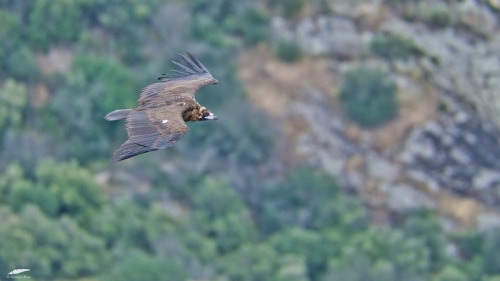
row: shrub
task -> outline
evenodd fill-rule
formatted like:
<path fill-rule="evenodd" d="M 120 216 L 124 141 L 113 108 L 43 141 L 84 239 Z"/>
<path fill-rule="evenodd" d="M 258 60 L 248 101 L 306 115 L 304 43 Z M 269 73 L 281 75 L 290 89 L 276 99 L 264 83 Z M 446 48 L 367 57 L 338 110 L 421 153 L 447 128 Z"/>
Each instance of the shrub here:
<path fill-rule="evenodd" d="M 56 0 L 57 1 L 47 0 L 41 0 L 39 1 L 34 1 L 33 8 L 29 15 L 30 27 L 28 33 L 29 39 L 33 47 L 39 49 L 46 50 L 50 44 L 62 42 L 71 42 L 78 38 L 80 29 L 79 22 L 81 14 L 78 1 Z"/>
<path fill-rule="evenodd" d="M 254 232 L 253 226 L 248 216 L 245 206 L 238 195 L 231 186 L 226 183 L 210 178 L 206 178 L 202 184 L 202 188 L 192 197 L 196 208 L 194 216 L 194 220 L 196 227 L 200 229 L 207 237 L 214 238 L 218 252 L 221 253 L 227 253 L 237 248 L 245 241 L 252 240 Z"/>
<path fill-rule="evenodd" d="M 6 10 L 0 9 L 0 40 L 2 43 L 0 47 L 0 71 L 4 72 L 4 71 L 8 72 L 8 68 L 7 61 L 11 53 L 18 48 L 21 44 L 21 32 L 18 31 L 22 29 L 22 25 L 19 19 L 12 13 Z"/>
<path fill-rule="evenodd" d="M 23 124 L 24 116 L 24 112 L 28 104 L 29 94 L 26 85 L 22 83 L 17 82 L 9 78 L 3 85 L 0 85 L 0 136 L 7 128 L 20 128 Z"/>
<path fill-rule="evenodd" d="M 387 3 L 392 4 L 405 3 L 412 2 L 418 2 L 421 0 L 388 0 L 385 2 L 389 2 Z"/>
<path fill-rule="evenodd" d="M 428 21 L 431 26 L 435 28 L 444 28 L 450 26 L 452 23 L 452 17 L 450 13 L 447 8 L 444 8 L 440 9 L 436 9 L 430 12 L 429 16 L 428 17 Z"/>
<path fill-rule="evenodd" d="M 81 161 L 88 161 L 97 157 L 106 157 L 112 147 L 108 136 L 124 133 L 123 127 L 117 122 L 103 122 L 102 116 L 111 111 L 118 108 L 130 108 L 135 106 L 138 89 L 135 83 L 135 78 L 130 70 L 117 60 L 98 55 L 77 55 L 74 60 L 72 71 L 67 74 L 64 80 L 64 85 L 60 87 L 54 97 L 53 102 L 49 105 L 59 125 L 54 136 L 60 139 L 65 139 L 64 144 L 59 147 L 65 155 L 69 155 Z"/>
<path fill-rule="evenodd" d="M 445 267 L 435 275 L 434 280 L 437 281 L 452 281 L 450 280 L 457 281 L 468 280 L 467 276 L 460 269 L 455 266 L 451 265 L 448 265 Z"/>
<path fill-rule="evenodd" d="M 165 259 L 165 258 L 154 257 L 138 252 L 134 252 L 117 263 L 108 274 L 107 274 L 100 278 L 107 281 L 124 280 L 186 280 L 188 276 L 186 271 L 178 260 L 174 258 Z"/>
<path fill-rule="evenodd" d="M 255 245 L 254 243 L 244 245 L 237 251 L 225 256 L 222 260 L 221 267 L 227 277 L 228 280 L 250 281 L 259 280 L 275 280 L 274 276 L 276 272 L 278 256 L 274 250 L 266 244 Z"/>
<path fill-rule="evenodd" d="M 377 34 L 373 39 L 370 44 L 370 50 L 377 55 L 387 59 L 401 59 L 405 60 L 413 56 L 424 56 L 424 51 L 411 40 L 398 35 L 382 34 Z"/>
<path fill-rule="evenodd" d="M 276 49 L 276 53 L 279 59 L 285 62 L 291 63 L 294 62 L 298 61 L 302 56 L 302 51 L 301 47 L 297 44 L 291 41 L 283 40 L 281 40 L 277 45 Z"/>
<path fill-rule="evenodd" d="M 242 38 L 245 45 L 250 46 L 255 45 L 269 38 L 269 29 L 270 15 L 264 10 L 253 8 L 248 8 L 241 14 L 236 13 L 225 18 L 222 27 L 224 31 Z"/>
<path fill-rule="evenodd" d="M 306 1 L 304 0 L 286 0 L 281 3 L 283 11 L 283 15 L 287 18 L 293 18 L 297 16 L 302 10 L 304 6 Z"/>
<path fill-rule="evenodd" d="M 344 82 L 341 89 L 340 98 L 343 103 L 343 107 L 349 117 L 362 126 L 368 127 L 372 127 L 386 122 L 393 118 L 396 114 L 398 109 L 398 104 L 395 96 L 396 90 L 396 86 L 388 80 L 387 74 L 384 73 L 377 69 L 365 68 L 360 68 L 347 72 L 344 76 Z"/>
<path fill-rule="evenodd" d="M 364 214 L 359 206 L 349 198 L 345 197 L 340 194 L 338 185 L 335 179 L 328 175 L 319 171 L 315 171 L 308 167 L 297 167 L 283 180 L 277 183 L 264 188 L 259 198 L 260 205 L 255 207 L 255 215 L 261 233 L 270 234 L 278 232 L 291 227 L 298 227 L 316 230 L 331 227 L 338 227 L 346 231 L 357 231 L 364 227 Z"/>
<path fill-rule="evenodd" d="M 37 62 L 36 57 L 32 50 L 24 46 L 12 52 L 12 53 L 7 60 L 8 71 L 10 72 L 10 75 L 17 79 L 22 80 L 33 80 L 37 79 L 40 75 L 40 71 Z"/>
<path fill-rule="evenodd" d="M 47 217 L 36 207 L 28 204 L 19 214 L 15 215 L 2 207 L 0 211 L 0 218 L 2 222 L 0 230 L 0 272 L 7 272 L 20 266 L 31 269 L 32 276 L 37 280 L 75 280 L 87 275 L 96 274 L 108 260 L 108 253 L 105 249 L 103 241 L 99 238 L 91 235 L 85 230 L 81 228 L 69 217 L 63 217 L 59 219 L 52 219 Z"/>
<path fill-rule="evenodd" d="M 299 15 L 302 11 L 305 5 L 306 1 L 304 0 L 268 0 L 267 3 L 270 7 L 275 8 L 277 8 L 285 18 L 290 19 L 295 17 Z"/>
<path fill-rule="evenodd" d="M 265 11 L 253 8 L 246 10 L 243 16 L 243 21 L 244 29 L 243 27 L 244 38 L 244 42 L 248 45 L 254 45 L 258 43 L 267 39 L 269 35 L 269 27 L 270 17 Z"/>

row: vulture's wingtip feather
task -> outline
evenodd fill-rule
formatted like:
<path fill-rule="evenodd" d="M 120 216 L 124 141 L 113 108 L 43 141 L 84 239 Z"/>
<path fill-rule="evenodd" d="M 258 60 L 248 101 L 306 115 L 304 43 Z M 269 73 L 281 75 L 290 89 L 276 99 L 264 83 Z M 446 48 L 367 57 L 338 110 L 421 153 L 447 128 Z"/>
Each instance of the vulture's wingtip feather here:
<path fill-rule="evenodd" d="M 191 59 L 203 72 L 207 72 L 208 74 L 208 71 L 204 65 L 192 54 L 190 52 L 186 52 Z"/>
<path fill-rule="evenodd" d="M 180 57 L 193 69 L 197 72 L 203 72 L 202 68 L 201 68 L 194 62 L 184 55 L 183 54 L 179 54 Z"/>
<path fill-rule="evenodd" d="M 182 64 L 175 61 L 172 61 L 172 62 L 183 70 L 187 72 L 192 74 L 196 74 L 197 73 L 193 70 L 183 65 Z"/>

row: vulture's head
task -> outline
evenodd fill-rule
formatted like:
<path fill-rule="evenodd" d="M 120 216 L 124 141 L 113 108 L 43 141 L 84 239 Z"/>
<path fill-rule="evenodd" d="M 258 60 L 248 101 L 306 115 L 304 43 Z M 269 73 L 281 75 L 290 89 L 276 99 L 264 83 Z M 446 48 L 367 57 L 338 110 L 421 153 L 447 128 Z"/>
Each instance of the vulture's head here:
<path fill-rule="evenodd" d="M 210 120 L 217 120 L 218 118 L 217 116 L 213 114 L 210 110 L 204 107 L 200 107 L 199 114 L 199 121 Z"/>

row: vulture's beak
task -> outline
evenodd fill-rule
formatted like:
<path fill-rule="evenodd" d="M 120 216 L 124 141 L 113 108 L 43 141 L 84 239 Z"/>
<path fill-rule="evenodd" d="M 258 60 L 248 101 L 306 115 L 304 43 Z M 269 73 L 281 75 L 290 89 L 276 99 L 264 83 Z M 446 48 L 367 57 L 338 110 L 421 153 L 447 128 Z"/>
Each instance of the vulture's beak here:
<path fill-rule="evenodd" d="M 217 120 L 218 118 L 217 116 L 212 113 L 211 112 L 208 116 L 204 117 L 204 120 Z"/>

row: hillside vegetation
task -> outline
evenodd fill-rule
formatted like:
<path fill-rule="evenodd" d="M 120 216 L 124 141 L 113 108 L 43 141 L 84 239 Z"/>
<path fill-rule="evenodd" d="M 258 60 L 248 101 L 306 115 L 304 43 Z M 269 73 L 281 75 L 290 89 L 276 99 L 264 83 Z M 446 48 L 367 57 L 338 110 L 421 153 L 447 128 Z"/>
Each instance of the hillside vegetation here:
<path fill-rule="evenodd" d="M 186 1 L 0 0 L 0 222 L 0 275 L 22 267 L 31 280 L 199 280 L 230 281 L 431 280 L 500 280 L 500 212 L 497 206 L 500 199 L 500 135 L 497 116 L 500 63 L 498 38 L 500 17 L 497 1 L 439 1 L 437 6 L 425 1 L 268 0 L 264 1 L 197 0 Z M 122 123 L 104 121 L 103 116 L 114 109 L 135 107 L 139 91 L 174 66 L 170 61 L 186 50 L 198 56 L 220 84 L 200 89 L 196 99 L 219 117 L 219 121 L 188 124 L 191 131 L 172 148 L 138 156 L 116 164 L 108 163 L 113 152 L 127 137 Z"/>

